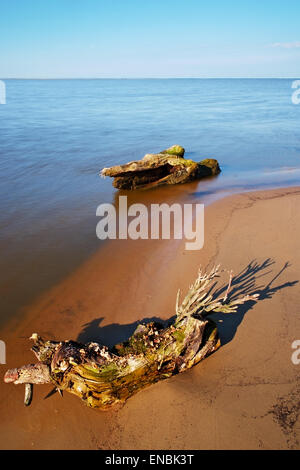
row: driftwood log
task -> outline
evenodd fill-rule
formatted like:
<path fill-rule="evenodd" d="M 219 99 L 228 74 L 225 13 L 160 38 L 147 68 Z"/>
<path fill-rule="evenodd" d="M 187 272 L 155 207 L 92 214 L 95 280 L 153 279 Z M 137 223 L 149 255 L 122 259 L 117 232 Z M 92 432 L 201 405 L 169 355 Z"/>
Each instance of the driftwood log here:
<path fill-rule="evenodd" d="M 185 151 L 183 147 L 176 145 L 168 149 L 162 151 L 157 154 L 146 154 L 143 159 L 137 161 L 133 161 L 123 165 L 119 165 L 108 168 L 104 168 L 101 172 L 101 176 L 109 176 L 114 178 L 113 186 L 117 188 L 125 190 L 146 189 L 166 184 L 173 184 L 184 183 L 210 176 L 218 175 L 221 171 L 217 160 L 213 159 L 205 159 L 198 163 L 184 158 Z"/>
<path fill-rule="evenodd" d="M 5 383 L 26 384 L 25 401 L 26 406 L 31 403 L 32 384 L 53 383 L 57 390 L 61 391 L 65 390 L 80 397 L 90 407 L 105 410 L 124 403 L 128 398 L 147 386 L 178 373 L 184 372 L 217 350 L 220 346 L 217 325 L 206 316 L 214 312 L 234 313 L 239 305 L 249 300 L 256 301 L 259 295 L 249 295 L 239 298 L 230 299 L 231 273 L 228 287 L 223 297 L 215 298 L 211 291 L 211 283 L 218 276 L 219 266 L 206 275 L 201 272 L 180 306 L 179 301 L 180 291 L 177 297 L 175 322 L 165 328 L 156 323 L 140 324 L 129 340 L 116 346 L 111 351 L 106 347 L 94 342 L 85 345 L 74 341 L 65 341 L 61 342 L 46 340 L 34 333 L 31 338 L 34 343 L 32 350 L 40 362 L 7 371 L 4 378 Z"/>

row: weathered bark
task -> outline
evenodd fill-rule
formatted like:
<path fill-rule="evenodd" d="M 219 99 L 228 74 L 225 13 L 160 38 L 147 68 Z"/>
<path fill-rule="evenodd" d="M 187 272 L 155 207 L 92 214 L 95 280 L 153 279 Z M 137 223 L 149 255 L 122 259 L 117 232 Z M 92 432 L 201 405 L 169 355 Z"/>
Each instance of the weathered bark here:
<path fill-rule="evenodd" d="M 132 336 L 127 342 L 117 345 L 111 351 L 106 347 L 93 342 L 84 345 L 74 341 L 45 341 L 35 333 L 31 338 L 34 342 L 32 349 L 39 361 L 37 364 L 10 370 L 5 374 L 4 381 L 8 383 L 53 383 L 58 390 L 65 390 L 80 397 L 88 406 L 105 410 L 125 402 L 130 397 L 140 390 L 160 380 L 168 378 L 175 374 L 185 371 L 201 361 L 220 347 L 220 342 L 216 324 L 205 316 L 211 313 L 216 312 L 233 313 L 238 305 L 249 300 L 256 300 L 258 296 L 248 296 L 232 301 L 228 299 L 232 276 L 224 298 L 214 299 L 210 292 L 209 285 L 217 275 L 219 269 L 214 269 L 209 275 L 200 275 L 179 307 L 179 294 L 176 306 L 176 318 L 173 324 L 165 328 L 156 323 L 140 324 Z M 26 405 L 30 403 L 30 391 L 27 387 Z"/>
<path fill-rule="evenodd" d="M 148 189 L 159 185 L 184 183 L 209 176 L 217 175 L 221 171 L 217 160 L 211 159 L 207 159 L 203 160 L 199 163 L 184 158 L 185 150 L 179 146 L 174 146 L 157 154 L 146 154 L 143 159 L 137 161 L 133 161 L 123 165 L 119 165 L 108 168 L 104 168 L 101 172 L 101 176 L 109 176 L 114 178 L 113 184 L 116 188 L 128 190 L 141 189 Z"/>

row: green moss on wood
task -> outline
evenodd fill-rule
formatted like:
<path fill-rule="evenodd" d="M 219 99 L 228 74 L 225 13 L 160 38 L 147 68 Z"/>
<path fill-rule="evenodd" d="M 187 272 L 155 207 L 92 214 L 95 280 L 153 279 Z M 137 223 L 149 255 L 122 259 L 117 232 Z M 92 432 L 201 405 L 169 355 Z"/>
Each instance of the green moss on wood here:
<path fill-rule="evenodd" d="M 167 149 L 160 152 L 161 153 L 163 154 L 174 155 L 181 157 L 183 157 L 185 153 L 185 149 L 182 147 L 178 145 L 175 145 Z"/>

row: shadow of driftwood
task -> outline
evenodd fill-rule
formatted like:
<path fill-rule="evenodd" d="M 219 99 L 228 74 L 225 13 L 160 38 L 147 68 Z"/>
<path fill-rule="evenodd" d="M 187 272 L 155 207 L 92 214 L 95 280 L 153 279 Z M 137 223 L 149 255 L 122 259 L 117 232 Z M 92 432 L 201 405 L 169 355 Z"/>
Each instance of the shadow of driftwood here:
<path fill-rule="evenodd" d="M 273 286 L 273 284 L 290 265 L 288 261 L 271 280 L 271 281 L 264 285 L 261 284 L 261 279 L 272 272 L 271 266 L 275 264 L 274 260 L 269 258 L 260 264 L 255 260 L 251 261 L 238 275 L 234 276 L 232 283 L 232 287 L 229 300 L 235 300 L 246 295 L 259 294 L 258 302 L 266 299 L 270 299 L 279 290 L 296 285 L 299 281 L 297 280 Z M 240 305 L 236 313 L 230 314 L 213 314 L 209 317 L 217 322 L 220 338 L 223 346 L 233 339 L 239 326 L 247 312 L 252 309 L 256 302 L 254 301 L 249 301 L 244 304 Z M 226 292 L 227 286 L 226 285 L 214 291 L 213 297 L 219 297 Z"/>
<path fill-rule="evenodd" d="M 278 285 L 274 287 L 272 285 L 289 266 L 288 261 L 269 283 L 262 286 L 261 279 L 272 272 L 271 266 L 275 264 L 274 260 L 269 258 L 260 264 L 255 260 L 251 261 L 240 273 L 233 277 L 232 286 L 229 297 L 231 301 L 247 295 L 259 294 L 259 301 L 269 299 L 278 291 L 284 288 L 293 286 L 299 282 L 298 280 Z M 105 317 L 99 317 L 84 325 L 83 329 L 78 336 L 77 341 L 84 343 L 92 341 L 98 342 L 111 348 L 116 344 L 127 340 L 133 333 L 138 325 L 142 323 L 156 322 L 162 324 L 165 328 L 174 321 L 175 317 L 173 316 L 167 320 L 163 320 L 157 317 L 148 318 L 128 324 L 121 325 L 117 323 L 108 325 L 101 327 L 101 323 Z M 236 313 L 230 314 L 213 314 L 209 317 L 218 323 L 218 328 L 222 345 L 225 345 L 233 339 L 239 326 L 247 312 L 252 309 L 256 302 L 249 301 L 244 304 L 240 305 Z M 227 291 L 227 285 L 225 284 L 218 288 L 216 283 L 209 289 L 214 298 L 221 297 Z"/>

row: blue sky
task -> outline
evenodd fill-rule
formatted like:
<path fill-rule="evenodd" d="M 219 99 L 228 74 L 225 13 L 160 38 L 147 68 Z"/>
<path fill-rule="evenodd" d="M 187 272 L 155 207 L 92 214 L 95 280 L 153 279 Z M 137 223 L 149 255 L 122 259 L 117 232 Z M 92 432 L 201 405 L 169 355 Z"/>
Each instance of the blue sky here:
<path fill-rule="evenodd" d="M 150 0 L 146 2 L 141 0 L 0 0 L 0 78 L 53 78 L 164 77 L 277 77 L 300 78 L 300 0 L 294 0 L 209 0 Z"/>

